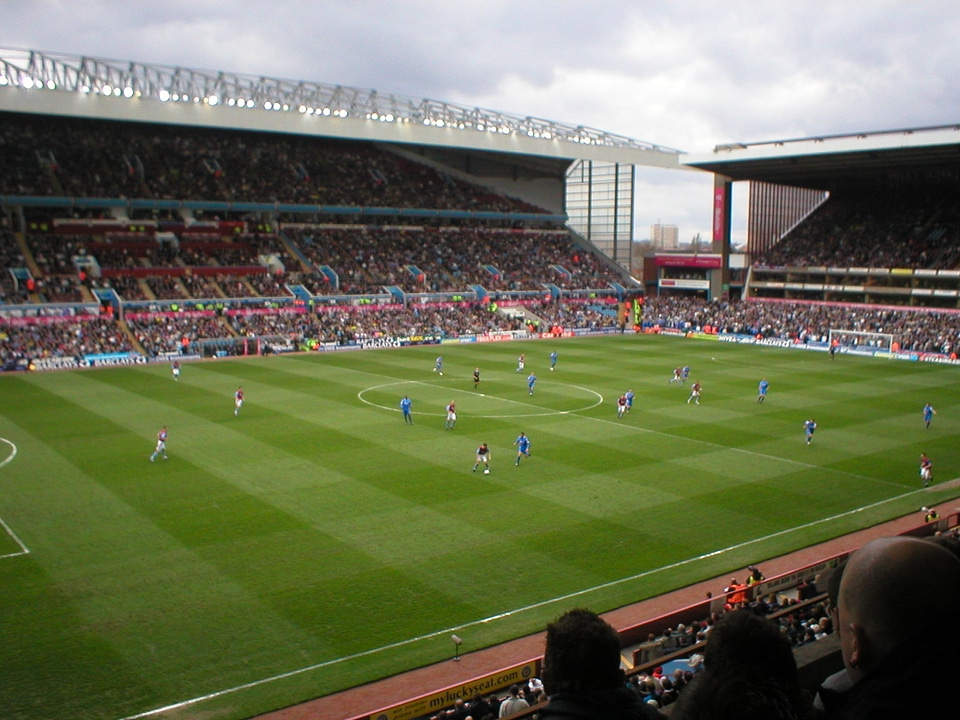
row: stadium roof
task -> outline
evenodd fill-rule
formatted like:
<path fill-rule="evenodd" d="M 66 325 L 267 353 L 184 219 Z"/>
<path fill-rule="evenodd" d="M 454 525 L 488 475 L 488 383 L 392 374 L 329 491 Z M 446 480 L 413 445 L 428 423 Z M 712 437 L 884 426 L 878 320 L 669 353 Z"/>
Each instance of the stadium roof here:
<path fill-rule="evenodd" d="M 301 134 L 493 153 L 509 153 L 552 161 L 593 160 L 679 169 L 681 151 L 592 128 L 426 99 L 419 99 L 344 86 L 141 63 L 0 47 L 0 111 Z"/>
<path fill-rule="evenodd" d="M 681 160 L 683 165 L 727 176 L 736 181 L 749 180 L 828 191 L 869 186 L 949 170 L 954 174 L 960 166 L 960 124 L 945 126 L 773 141 L 719 145 L 710 154 L 686 155 Z"/>

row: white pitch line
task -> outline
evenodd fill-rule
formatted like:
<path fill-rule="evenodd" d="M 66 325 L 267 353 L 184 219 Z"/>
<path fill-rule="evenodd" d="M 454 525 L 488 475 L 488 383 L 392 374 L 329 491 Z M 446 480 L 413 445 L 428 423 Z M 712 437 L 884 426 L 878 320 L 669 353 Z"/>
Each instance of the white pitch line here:
<path fill-rule="evenodd" d="M 586 595 L 596 591 L 606 589 L 722 555 L 749 546 L 865 511 L 916 493 L 921 490 L 914 490 L 907 493 L 829 517 L 820 519 L 762 537 L 749 540 L 656 568 L 564 595 L 517 608 L 467 623 L 450 627 L 357 653 L 308 666 L 179 702 L 119 719 L 121 720 L 137 720 L 189 706 L 306 673 L 399 648 L 452 633 L 459 633 L 468 629 Z"/>
<path fill-rule="evenodd" d="M 792 459 L 696 439 L 639 426 L 618 422 L 604 418 L 583 416 L 584 419 L 630 429 L 643 433 L 653 434 L 752 456 L 759 458 L 793 464 L 803 468 L 821 470 L 849 477 L 888 485 L 899 488 L 903 486 L 896 483 L 846 471 L 827 468 L 814 464 Z M 358 392 L 358 400 L 373 407 L 399 412 L 399 409 L 381 406 L 364 399 L 362 393 L 370 390 L 397 384 L 418 384 L 436 388 L 435 384 L 417 380 L 401 380 L 367 388 Z M 552 411 L 541 413 L 545 415 L 555 414 L 562 415 L 580 413 L 598 406 L 604 401 L 601 393 L 580 386 L 566 385 L 594 394 L 601 400 L 590 407 L 565 411 Z M 490 397 L 503 401 L 545 411 L 549 409 L 535 404 L 454 388 L 459 392 L 471 395 Z M 501 416 L 479 415 L 485 418 L 510 417 L 531 417 L 521 415 Z M 413 414 L 443 416 L 436 413 L 415 413 Z M 369 373 L 381 377 L 390 377 L 383 375 Z"/>
<path fill-rule="evenodd" d="M 9 553 L 4 555 L 0 555 L 0 559 L 10 558 L 30 554 L 30 550 L 21 540 L 17 535 L 7 524 L 1 517 L 0 520 L 0 525 L 21 549 L 21 552 Z"/>
<path fill-rule="evenodd" d="M 602 590 L 671 570 L 818 525 L 862 512 L 917 493 L 922 490 L 914 490 L 832 516 L 725 547 L 697 556 L 615 580 L 484 618 L 342 657 L 279 674 L 127 717 L 119 720 L 137 720 L 202 702 L 317 670 L 414 644 L 426 640 L 462 631 Z M 857 478 L 899 486 L 895 484 L 856 474 L 827 468 L 803 462 L 755 452 L 625 424 L 602 418 L 585 417 L 588 419 L 645 432 L 705 445 L 725 450 L 732 450 L 759 457 L 842 474 Z M 414 380 L 406 380 L 374 387 L 383 387 L 404 382 L 436 387 L 430 383 Z M 540 409 L 543 407 L 521 401 L 498 399 Z M 380 408 L 384 407 L 365 400 L 359 394 L 358 398 L 366 404 Z M 458 390 L 468 394 L 481 395 L 472 391 Z M 603 399 L 601 394 L 571 385 L 594 393 Z M 563 411 L 568 414 L 582 411 Z"/>
<path fill-rule="evenodd" d="M 10 454 L 4 460 L 0 461 L 0 467 L 4 466 L 11 462 L 17 455 L 18 451 L 17 447 L 14 443 L 9 440 L 5 438 L 0 438 L 0 442 L 5 443 L 10 446 L 11 450 Z"/>
<path fill-rule="evenodd" d="M 0 559 L 22 556 L 31 553 L 29 549 L 1 517 L 0 524 L 6 532 L 21 549 L 21 552 L 11 553 L 0 555 Z M 11 449 L 10 454 L 0 462 L 0 468 L 8 464 L 17 456 L 18 450 L 16 445 L 11 441 L 5 438 L 0 438 L 0 442 L 6 443 Z"/>
<path fill-rule="evenodd" d="M 547 381 L 545 384 L 555 384 L 580 390 L 598 397 L 597 402 L 586 407 L 569 410 L 554 410 L 526 402 L 489 394 L 455 388 L 449 388 L 453 392 L 478 397 L 489 398 L 503 402 L 544 411 L 525 415 L 499 415 L 471 414 L 472 417 L 489 418 L 513 418 L 571 414 L 591 409 L 603 403 L 604 399 L 602 394 L 590 389 L 566 383 Z M 394 382 L 367 387 L 357 393 L 358 400 L 370 406 L 394 412 L 400 412 L 399 408 L 384 406 L 365 399 L 362 395 L 369 391 L 391 386 L 407 384 L 415 384 L 434 388 L 441 387 L 437 384 L 416 380 L 399 380 Z M 443 417 L 445 413 L 428 413 L 415 411 L 411 414 L 423 416 L 432 416 Z"/>
<path fill-rule="evenodd" d="M 898 488 L 902 487 L 900 484 L 846 471 L 829 468 L 802 461 L 724 445 L 703 440 L 696 439 L 643 427 L 629 425 L 604 418 L 595 418 L 587 417 L 587 419 L 610 424 L 619 427 L 627 427 L 643 433 L 648 433 L 708 446 L 721 450 L 736 452 L 760 458 L 792 464 L 808 469 L 815 469 L 859 479 L 893 486 Z"/>

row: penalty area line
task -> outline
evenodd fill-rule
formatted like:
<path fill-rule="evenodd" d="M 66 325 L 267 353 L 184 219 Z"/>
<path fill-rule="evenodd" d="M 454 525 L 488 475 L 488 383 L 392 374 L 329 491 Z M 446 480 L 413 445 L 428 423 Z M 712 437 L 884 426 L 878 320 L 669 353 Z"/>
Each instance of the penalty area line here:
<path fill-rule="evenodd" d="M 122 718 L 119 720 L 137 720 L 180 709 L 299 675 L 411 645 L 423 641 L 445 636 L 562 602 L 587 595 L 597 591 L 607 589 L 723 555 L 740 549 L 863 512 L 920 492 L 915 490 L 907 493 L 780 531 L 758 538 L 745 541 L 662 566 L 560 596 L 510 610 L 463 624 L 446 628 L 349 655 L 264 678 Z"/>
<path fill-rule="evenodd" d="M 0 525 L 8 535 L 20 548 L 20 552 L 17 552 L 0 555 L 0 559 L 10 558 L 25 555 L 30 553 L 29 549 L 3 519 L 0 517 Z M 5 438 L 0 438 L 0 442 L 6 443 L 11 449 L 9 455 L 0 462 L 0 469 L 11 462 L 17 456 L 18 450 L 17 446 L 11 441 Z"/>

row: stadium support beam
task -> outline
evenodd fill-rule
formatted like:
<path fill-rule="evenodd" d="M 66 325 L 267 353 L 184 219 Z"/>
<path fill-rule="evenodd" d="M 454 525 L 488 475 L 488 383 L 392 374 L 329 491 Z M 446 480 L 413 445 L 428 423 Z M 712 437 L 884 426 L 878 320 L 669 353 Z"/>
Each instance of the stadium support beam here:
<path fill-rule="evenodd" d="M 711 286 L 710 291 L 711 298 L 728 298 L 730 286 L 731 217 L 733 184 L 731 178 L 723 175 L 714 175 L 712 238 L 713 250 L 721 254 L 721 272 L 717 274 L 720 286 Z M 712 285 L 718 285 L 715 281 Z"/>

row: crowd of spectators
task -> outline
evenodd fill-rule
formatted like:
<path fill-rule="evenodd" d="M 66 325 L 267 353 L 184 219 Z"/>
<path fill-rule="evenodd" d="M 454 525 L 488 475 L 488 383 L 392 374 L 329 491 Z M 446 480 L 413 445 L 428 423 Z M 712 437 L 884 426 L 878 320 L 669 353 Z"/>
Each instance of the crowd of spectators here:
<path fill-rule="evenodd" d="M 596 303 L 542 301 L 526 306 L 524 313 L 496 311 L 491 304 L 467 301 L 454 303 L 423 303 L 414 301 L 406 305 L 319 305 L 309 310 L 290 312 L 291 305 L 262 304 L 260 312 L 228 313 L 228 322 L 188 323 L 184 328 L 171 323 L 175 315 L 153 311 L 163 322 L 151 325 L 151 333 L 140 335 L 143 329 L 126 320 L 148 354 L 176 351 L 185 336 L 192 342 L 201 339 L 227 339 L 255 335 L 283 336 L 298 346 L 308 341 L 348 344 L 385 337 L 433 336 L 446 337 L 528 329 L 547 333 L 554 327 L 597 330 L 619 326 L 614 306 Z M 889 309 L 855 311 L 845 308 L 795 303 L 730 302 L 707 302 L 690 298 L 660 297 L 646 300 L 643 325 L 675 328 L 690 331 L 710 328 L 719 331 L 782 339 L 795 343 L 826 340 L 829 328 L 893 334 L 902 349 L 951 354 L 960 342 L 960 314 Z M 108 281 L 123 297 L 147 299 L 139 279 L 118 276 Z M 114 320 L 103 318 L 104 344 L 112 344 L 108 337 L 122 334 Z M 209 292 L 212 279 L 186 275 L 179 280 L 169 279 L 170 288 L 181 283 L 204 283 Z M 210 298 L 225 297 L 220 287 L 230 288 L 239 281 L 226 275 Z M 54 342 L 51 352 L 58 352 L 59 342 Z M 162 288 L 154 288 L 154 294 L 160 296 Z"/>
<path fill-rule="evenodd" d="M 338 274 L 341 292 L 349 294 L 364 293 L 385 286 L 397 286 L 407 292 L 461 292 L 476 284 L 493 291 L 541 290 L 545 282 L 566 289 L 609 288 L 611 282 L 622 281 L 620 274 L 604 265 L 594 254 L 577 247 L 566 232 L 518 232 L 459 228 L 446 230 L 351 227 L 305 229 L 293 228 L 284 231 L 315 267 L 328 266 Z M 322 275 L 300 279 L 315 294 L 329 294 L 331 290 L 328 279 Z"/>
<path fill-rule="evenodd" d="M 40 272 L 37 282 L 63 290 L 55 295 L 67 302 L 81 299 L 75 257 L 91 257 L 103 273 L 102 279 L 90 278 L 91 286 L 114 287 L 124 300 L 230 297 L 291 297 L 291 285 L 302 285 L 315 296 L 377 294 L 394 285 L 409 293 L 467 293 L 474 284 L 493 291 L 543 291 L 545 282 L 566 290 L 611 289 L 611 284 L 624 279 L 594 254 L 579 248 L 566 232 L 502 231 L 471 228 L 405 229 L 358 226 L 318 226 L 307 230 L 297 225 L 279 235 L 259 234 L 208 240 L 186 239 L 178 243 L 158 242 L 152 235 L 108 237 L 27 233 L 27 248 Z M 212 279 L 196 269 L 232 268 Z M 29 294 L 8 294 L 9 299 L 31 302 Z M 339 287 L 321 269 L 330 267 L 339 279 Z M 7 262 L 26 263 L 18 252 Z M 38 299 L 47 302 L 57 302 L 52 295 Z M 130 281 L 134 275 L 145 283 Z"/>
<path fill-rule="evenodd" d="M 133 352 L 135 348 L 120 326 L 109 318 L 82 319 L 72 318 L 58 321 L 27 324 L 6 324 L 0 327 L 0 367 L 11 366 L 19 361 L 74 357 L 98 354 Z"/>
<path fill-rule="evenodd" d="M 773 266 L 800 266 L 955 269 L 960 267 L 960 199 L 950 189 L 928 188 L 913 191 L 899 187 L 895 192 L 847 193 L 832 197 L 772 248 L 756 260 L 755 264 Z"/>
<path fill-rule="evenodd" d="M 80 328 L 89 345 L 94 337 L 98 347 L 116 348 L 116 338 L 125 338 L 124 325 L 149 357 L 167 353 L 198 352 L 199 341 L 238 342 L 240 338 L 260 337 L 281 338 L 295 348 L 310 347 L 317 343 L 355 344 L 368 340 L 404 337 L 453 338 L 465 335 L 530 330 L 547 332 L 556 318 L 562 318 L 562 327 L 596 329 L 609 326 L 613 317 L 598 306 L 585 303 L 573 304 L 537 303 L 524 314 L 503 312 L 490 303 L 466 301 L 455 303 L 411 303 L 407 305 L 319 305 L 312 307 L 268 303 L 232 310 L 226 302 L 216 303 L 214 308 L 202 311 L 168 312 L 161 303 L 137 312 L 126 313 L 122 323 L 104 315 L 96 320 L 77 320 L 72 329 Z M 69 354 L 79 346 L 65 345 L 60 332 L 45 330 L 40 326 L 35 334 L 21 328 L 12 332 L 17 337 L 30 337 L 31 341 L 12 342 L 6 346 L 5 362 Z M 128 342 L 124 350 L 140 349 Z M 125 282 L 140 283 L 132 278 L 124 278 Z"/>
<path fill-rule="evenodd" d="M 588 720 L 606 718 L 708 720 L 738 717 L 771 720 L 851 720 L 870 717 L 901 717 L 931 698 L 937 699 L 930 707 L 947 707 L 954 691 L 950 683 L 959 663 L 954 658 L 957 633 L 950 622 L 960 579 L 955 530 L 949 537 L 939 534 L 922 539 L 905 536 L 876 538 L 852 554 L 847 563 L 829 571 L 824 593 L 807 581 L 797 588 L 798 599 L 791 602 L 753 596 L 759 585 L 740 595 L 745 585 L 733 581 L 725 590 L 724 610 L 703 623 L 666 629 L 660 639 L 672 639 L 674 649 L 690 648 L 689 667 L 664 674 L 662 666 L 626 676 L 619 636 L 603 618 L 584 608 L 571 609 L 547 625 L 541 677 L 511 686 L 508 691 L 458 700 L 455 705 L 431 716 L 431 720 L 489 720 L 517 715 Z M 808 668 L 802 684 L 795 648 L 832 634 L 834 619 L 843 619 L 843 632 L 827 652 L 841 654 L 843 669 L 813 680 Z M 898 692 L 903 680 L 928 686 L 923 696 Z M 811 588 L 812 604 L 799 602 Z M 763 578 L 758 569 L 751 566 L 751 577 Z"/>
<path fill-rule="evenodd" d="M 150 356 L 156 356 L 166 353 L 178 353 L 189 346 L 191 342 L 202 339 L 227 338 L 233 336 L 227 327 L 213 311 L 206 314 L 198 313 L 175 314 L 169 313 L 143 314 L 132 314 L 124 320 L 137 341 Z"/>
<path fill-rule="evenodd" d="M 242 202 L 272 202 L 345 206 L 445 209 L 532 213 L 545 212 L 525 202 L 476 187 L 440 170 L 366 143 L 301 136 L 91 120 L 28 116 L 6 113 L 0 116 L 0 151 L 5 161 L 5 171 L 0 180 L 0 194 L 43 196 L 185 199 Z"/>
<path fill-rule="evenodd" d="M 655 326 L 693 331 L 709 327 L 721 332 L 774 338 L 798 343 L 811 342 L 828 342 L 830 329 L 875 333 L 892 334 L 902 350 L 953 354 L 960 343 L 960 313 L 943 310 L 884 307 L 862 307 L 813 303 L 725 300 L 708 301 L 690 296 L 660 296 L 645 298 L 643 324 L 647 327 Z"/>

